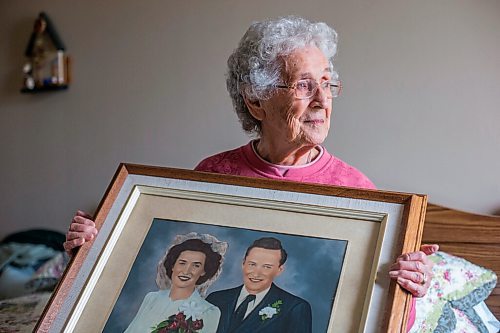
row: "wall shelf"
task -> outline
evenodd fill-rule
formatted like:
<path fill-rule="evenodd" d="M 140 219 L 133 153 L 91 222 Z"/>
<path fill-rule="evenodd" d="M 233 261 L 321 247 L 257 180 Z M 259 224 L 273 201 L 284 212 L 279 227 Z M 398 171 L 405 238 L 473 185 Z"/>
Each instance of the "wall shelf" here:
<path fill-rule="evenodd" d="M 23 85 L 21 89 L 21 93 L 34 93 L 64 90 L 68 88 L 71 79 L 70 70 L 70 59 L 66 52 L 65 46 L 56 30 L 54 25 L 46 13 L 41 12 L 35 22 L 34 27 L 25 52 L 28 61 L 23 67 Z"/>
<path fill-rule="evenodd" d="M 69 86 L 67 85 L 59 85 L 57 86 L 50 86 L 36 87 L 32 89 L 24 88 L 21 89 L 21 93 L 28 93 L 32 94 L 45 92 L 52 91 L 64 90 L 68 89 Z"/>

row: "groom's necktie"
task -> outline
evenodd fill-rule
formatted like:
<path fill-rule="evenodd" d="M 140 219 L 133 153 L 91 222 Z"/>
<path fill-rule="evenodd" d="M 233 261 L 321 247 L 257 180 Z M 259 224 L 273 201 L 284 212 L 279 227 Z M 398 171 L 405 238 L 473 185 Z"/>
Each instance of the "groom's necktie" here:
<path fill-rule="evenodd" d="M 256 299 L 256 296 L 254 295 L 249 294 L 238 307 L 234 313 L 231 322 L 231 327 L 230 329 L 231 331 L 238 327 L 243 320 L 245 316 L 245 314 L 248 308 L 248 304 Z"/>

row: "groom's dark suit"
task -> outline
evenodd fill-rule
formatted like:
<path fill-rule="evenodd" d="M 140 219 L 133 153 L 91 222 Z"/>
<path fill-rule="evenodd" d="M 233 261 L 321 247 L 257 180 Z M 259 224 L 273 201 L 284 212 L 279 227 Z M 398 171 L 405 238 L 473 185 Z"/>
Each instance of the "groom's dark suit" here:
<path fill-rule="evenodd" d="M 241 324 L 232 331 L 230 331 L 231 321 L 242 286 L 230 289 L 213 292 L 205 299 L 219 308 L 221 312 L 217 333 L 267 333 L 265 332 L 279 333 L 283 332 L 290 333 L 310 333 L 312 329 L 312 320 L 310 304 L 306 301 L 285 291 L 277 286 L 273 283 L 270 289 L 263 299 L 241 323 Z M 283 301 L 279 308 L 280 312 L 270 318 L 264 319 L 258 314 L 260 310 L 269 306 L 279 300 Z"/>

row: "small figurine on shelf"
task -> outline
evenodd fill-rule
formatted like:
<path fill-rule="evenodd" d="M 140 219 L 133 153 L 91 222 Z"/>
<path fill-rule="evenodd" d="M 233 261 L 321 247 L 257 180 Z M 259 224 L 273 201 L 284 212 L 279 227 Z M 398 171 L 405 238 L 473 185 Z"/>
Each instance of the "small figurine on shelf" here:
<path fill-rule="evenodd" d="M 69 58 L 65 53 L 65 46 L 56 31 L 54 26 L 46 13 L 41 12 L 35 22 L 33 31 L 30 38 L 25 54 L 30 61 L 23 67 L 24 76 L 22 92 L 31 92 L 66 89 L 69 83 Z"/>
<path fill-rule="evenodd" d="M 32 73 L 32 67 L 31 63 L 26 63 L 23 67 L 24 78 L 23 85 L 25 89 L 29 89 L 30 90 L 34 89 L 35 85 L 35 82 Z"/>

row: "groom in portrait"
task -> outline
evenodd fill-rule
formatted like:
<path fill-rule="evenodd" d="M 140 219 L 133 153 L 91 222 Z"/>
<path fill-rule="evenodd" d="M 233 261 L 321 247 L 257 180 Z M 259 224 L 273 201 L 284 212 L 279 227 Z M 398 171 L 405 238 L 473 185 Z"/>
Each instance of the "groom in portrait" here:
<path fill-rule="evenodd" d="M 310 333 L 312 329 L 311 305 L 303 299 L 291 294 L 275 285 L 272 281 L 284 271 L 284 264 L 287 258 L 287 254 L 278 239 L 271 237 L 265 237 L 255 240 L 247 250 L 242 264 L 243 280 L 243 285 L 235 288 L 213 292 L 207 297 L 207 301 L 218 307 L 221 312 L 217 333 L 231 333 L 235 332 L 246 333 L 286 332 L 291 333 Z"/>

